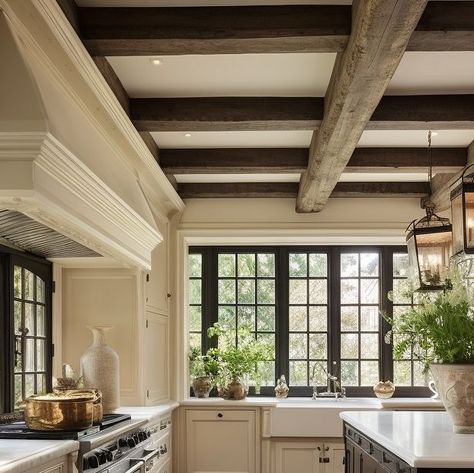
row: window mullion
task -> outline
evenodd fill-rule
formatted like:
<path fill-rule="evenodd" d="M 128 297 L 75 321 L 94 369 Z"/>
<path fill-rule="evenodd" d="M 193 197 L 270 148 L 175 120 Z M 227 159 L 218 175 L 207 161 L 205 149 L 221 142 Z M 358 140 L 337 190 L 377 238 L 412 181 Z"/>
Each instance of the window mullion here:
<path fill-rule="evenodd" d="M 388 294 L 393 288 L 393 248 L 385 247 L 382 252 L 382 262 L 381 266 L 382 270 L 381 275 L 381 313 L 391 318 L 393 315 L 393 303 L 388 299 Z M 392 345 L 385 343 L 385 336 L 392 328 L 385 318 L 381 315 L 380 318 L 380 329 L 381 375 L 382 379 L 387 380 L 393 380 L 393 360 Z"/>
<path fill-rule="evenodd" d="M 329 333 L 330 345 L 328 367 L 333 370 L 334 362 L 336 362 L 336 373 L 331 373 L 341 379 L 341 369 L 340 342 L 341 336 L 340 325 L 340 319 L 341 315 L 340 310 L 340 250 L 335 247 L 330 249 L 330 266 L 329 280 L 330 296 L 329 319 Z"/>
<path fill-rule="evenodd" d="M 277 377 L 284 374 L 287 380 L 289 380 L 289 326 L 288 322 L 289 318 L 289 300 L 288 296 L 289 292 L 289 251 L 285 248 L 277 248 L 276 269 L 276 292 L 277 296 L 276 319 L 276 342 L 277 346 L 276 355 L 276 373 Z"/>

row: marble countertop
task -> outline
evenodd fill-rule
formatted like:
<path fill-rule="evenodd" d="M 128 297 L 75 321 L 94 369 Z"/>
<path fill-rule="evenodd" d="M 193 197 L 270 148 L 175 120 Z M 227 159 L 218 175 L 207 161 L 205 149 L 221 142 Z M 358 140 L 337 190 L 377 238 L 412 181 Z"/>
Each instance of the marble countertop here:
<path fill-rule="evenodd" d="M 396 411 L 379 410 L 375 411 L 342 412 L 340 416 L 343 420 L 406 462 L 411 466 L 421 468 L 474 468 L 474 435 L 454 433 L 452 424 L 446 412 Z"/>
<path fill-rule="evenodd" d="M 0 473 L 22 473 L 33 467 L 46 463 L 52 460 L 76 451 L 79 449 L 79 442 L 71 440 L 29 440 L 7 439 L 0 439 Z"/>
<path fill-rule="evenodd" d="M 115 410 L 116 413 L 129 414 L 131 415 L 133 419 L 147 420 L 148 422 L 152 422 L 160 417 L 169 413 L 179 406 L 179 403 L 175 401 L 170 401 L 168 402 L 154 406 L 127 406 L 121 407 Z"/>
<path fill-rule="evenodd" d="M 248 397 L 242 400 L 227 400 L 217 397 L 213 397 L 211 398 L 188 398 L 179 402 L 179 406 L 185 406 L 194 407 L 198 406 L 205 407 L 218 407 L 222 408 L 229 407 L 276 407 L 279 401 L 274 397 Z"/>

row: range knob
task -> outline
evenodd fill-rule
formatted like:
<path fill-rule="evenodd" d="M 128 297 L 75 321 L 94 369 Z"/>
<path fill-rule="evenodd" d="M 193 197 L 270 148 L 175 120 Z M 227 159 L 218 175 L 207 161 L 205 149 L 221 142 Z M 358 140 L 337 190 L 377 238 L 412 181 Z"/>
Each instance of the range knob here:
<path fill-rule="evenodd" d="M 129 448 L 134 448 L 136 445 L 135 438 L 134 440 L 133 436 L 129 436 L 131 437 L 128 437 L 126 441 Z"/>
<path fill-rule="evenodd" d="M 94 455 L 90 456 L 89 456 L 87 460 L 88 464 L 88 468 L 94 469 L 99 467 L 99 463 L 98 458 Z"/>
<path fill-rule="evenodd" d="M 95 452 L 95 455 L 98 460 L 99 465 L 102 465 L 106 463 L 107 461 L 107 457 L 105 451 L 100 450 Z"/>
<path fill-rule="evenodd" d="M 120 438 L 118 442 L 119 447 L 124 448 L 122 447 L 127 447 L 128 445 L 127 439 L 125 438 Z"/>
<path fill-rule="evenodd" d="M 147 435 L 146 431 L 139 431 L 138 434 L 139 440 L 140 442 L 145 440 L 147 439 Z"/>
<path fill-rule="evenodd" d="M 137 445 L 140 441 L 139 435 L 138 432 L 135 432 L 132 437 L 133 437 L 134 441 L 135 441 L 135 445 Z"/>

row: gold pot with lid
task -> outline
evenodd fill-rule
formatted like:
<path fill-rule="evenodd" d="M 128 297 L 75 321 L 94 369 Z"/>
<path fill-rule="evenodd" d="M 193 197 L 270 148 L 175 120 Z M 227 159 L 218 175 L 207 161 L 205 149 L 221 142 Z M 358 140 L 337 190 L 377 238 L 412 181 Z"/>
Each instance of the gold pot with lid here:
<path fill-rule="evenodd" d="M 100 391 L 96 390 L 77 390 L 63 391 L 59 390 L 49 394 L 32 396 L 26 399 L 25 404 L 25 421 L 28 428 L 34 430 L 74 431 L 88 428 L 102 419 L 101 398 Z"/>

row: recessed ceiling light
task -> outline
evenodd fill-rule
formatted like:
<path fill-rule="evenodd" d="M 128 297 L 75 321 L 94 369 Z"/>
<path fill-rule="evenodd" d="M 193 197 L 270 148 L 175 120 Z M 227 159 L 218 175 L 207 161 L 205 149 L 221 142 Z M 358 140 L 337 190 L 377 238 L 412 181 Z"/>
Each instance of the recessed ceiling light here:
<path fill-rule="evenodd" d="M 153 58 L 150 60 L 153 65 L 157 66 L 162 65 L 162 60 L 159 58 Z"/>
<path fill-rule="evenodd" d="M 193 135 L 190 133 L 185 133 L 184 136 L 185 138 L 189 138 Z"/>

